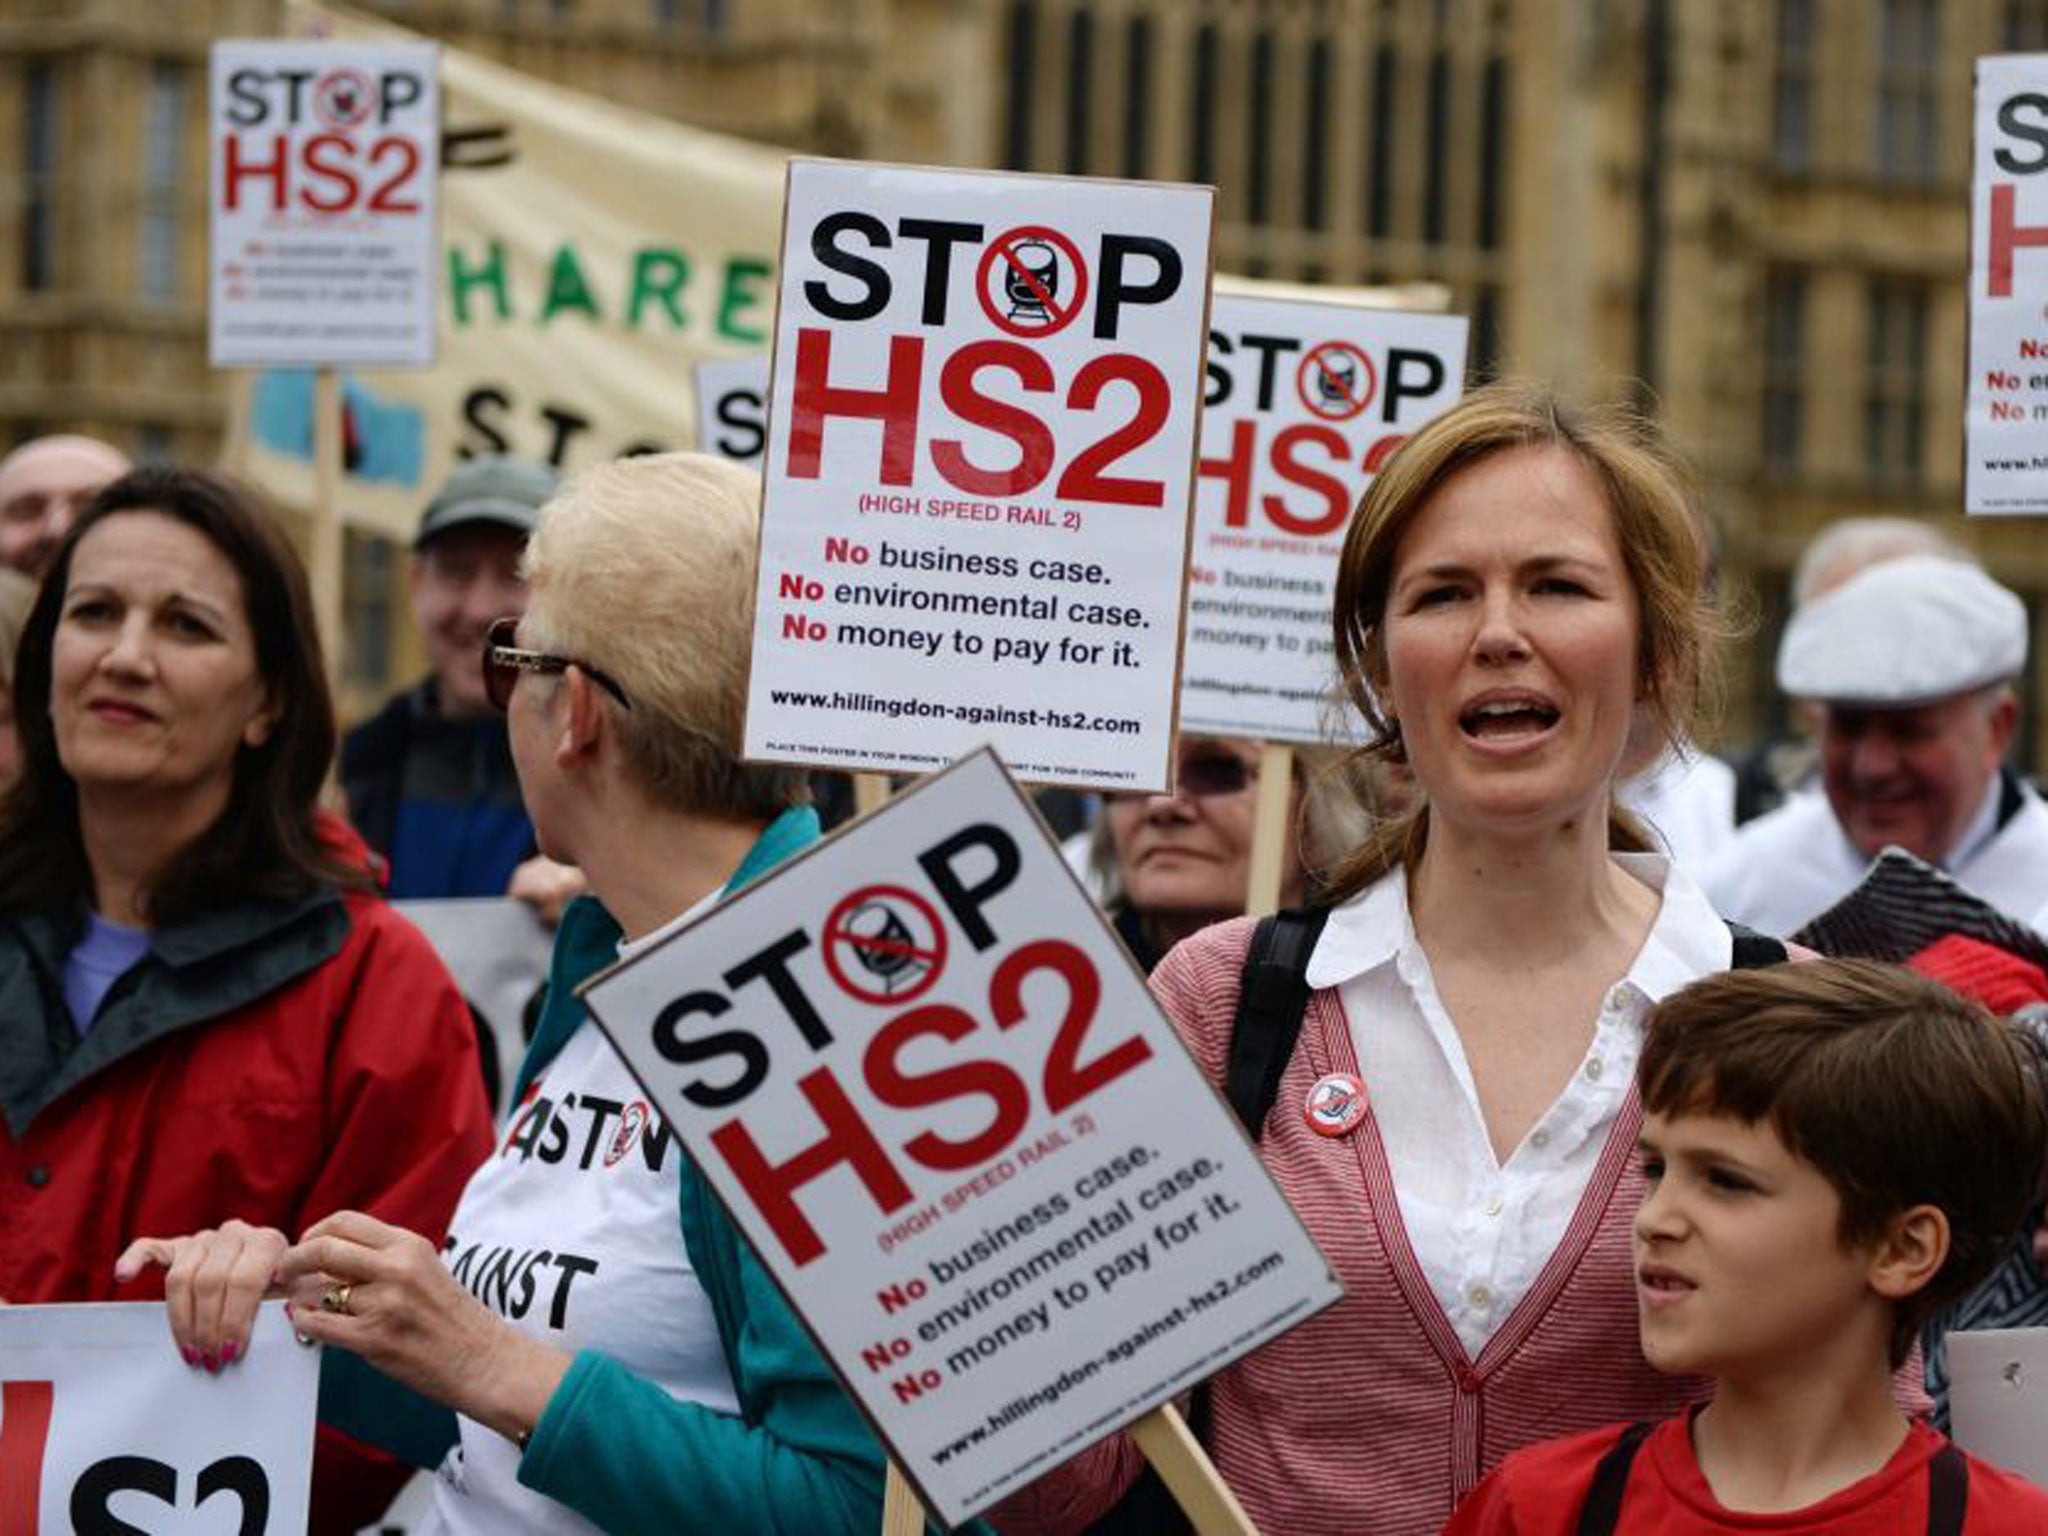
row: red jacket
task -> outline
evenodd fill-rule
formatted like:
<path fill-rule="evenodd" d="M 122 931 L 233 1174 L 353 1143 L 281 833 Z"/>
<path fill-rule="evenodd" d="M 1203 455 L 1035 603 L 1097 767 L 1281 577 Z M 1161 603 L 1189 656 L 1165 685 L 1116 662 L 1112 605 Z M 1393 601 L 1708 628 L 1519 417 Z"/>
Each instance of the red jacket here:
<path fill-rule="evenodd" d="M 111 990 L 82 1039 L 62 1003 L 61 970 L 80 923 L 37 914 L 0 916 L 0 1298 L 16 1303 L 160 1299 L 163 1271 L 152 1268 L 126 1287 L 113 1283 L 114 1260 L 134 1237 L 184 1235 L 235 1217 L 296 1236 L 324 1214 L 352 1207 L 439 1241 L 467 1178 L 493 1145 L 470 1012 L 427 940 L 378 898 L 322 891 L 296 903 L 248 903 L 154 931 L 149 954 Z"/>
<path fill-rule="evenodd" d="M 1660 1422 L 1650 1433 L 1628 1469 L 1614 1531 L 1620 1536 L 1913 1536 L 1928 1531 L 1929 1464 L 1948 1442 L 1933 1429 L 1917 1423 L 1884 1467 L 1804 1509 L 1779 1512 L 1730 1512 L 1716 1499 L 1691 1447 L 1689 1418 L 1679 1417 Z M 1528 1448 L 1514 1454 L 1463 1502 L 1442 1536 L 1574 1536 L 1598 1466 L 1620 1438 L 1617 1426 Z M 2038 1536 L 2048 1528 L 2048 1493 L 2001 1469 L 1965 1456 L 1968 1472 L 1962 1536 Z"/>

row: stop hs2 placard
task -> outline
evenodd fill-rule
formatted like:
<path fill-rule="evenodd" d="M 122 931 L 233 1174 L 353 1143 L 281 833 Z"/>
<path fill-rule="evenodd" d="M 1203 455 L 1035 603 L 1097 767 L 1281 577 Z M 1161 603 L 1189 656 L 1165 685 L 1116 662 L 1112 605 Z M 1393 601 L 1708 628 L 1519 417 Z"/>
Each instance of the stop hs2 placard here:
<path fill-rule="evenodd" d="M 1212 189 L 795 160 L 789 173 L 746 745 L 752 758 L 881 771 L 926 771 L 986 741 L 1026 779 L 1107 788 L 1162 788 L 1168 779 L 1209 277 Z"/>
<path fill-rule="evenodd" d="M 1312 744 L 1336 735 L 1331 600 L 1338 558 L 1354 510 L 1376 471 L 1408 434 L 1457 400 L 1462 391 L 1468 322 L 1463 318 L 1313 302 L 1217 295 L 1212 309 L 1181 704 L 1183 730 Z"/>
<path fill-rule="evenodd" d="M 439 151 L 438 49 L 436 45 L 234 40 L 212 46 L 209 91 L 210 200 L 209 359 L 213 365 L 430 365 L 434 356 L 439 255 L 436 195 Z"/>
<path fill-rule="evenodd" d="M 132 1533 L 298 1532 L 307 1529 L 320 1352 L 296 1345 L 280 1302 L 260 1308 L 245 1359 L 219 1375 L 196 1371 L 178 1358 L 162 1302 L 0 1307 L 0 1531 L 9 1536 L 128 1536 Z"/>
<path fill-rule="evenodd" d="M 2048 514 L 2048 72 L 2048 54 L 1981 57 L 1976 62 L 1972 244 L 1965 464 L 1965 510 L 1971 514 Z"/>
<path fill-rule="evenodd" d="M 957 1523 L 1337 1299 L 1338 1283 L 1002 766 L 986 750 L 930 780 L 589 985 L 583 997 L 925 1499 L 947 1521 Z"/>

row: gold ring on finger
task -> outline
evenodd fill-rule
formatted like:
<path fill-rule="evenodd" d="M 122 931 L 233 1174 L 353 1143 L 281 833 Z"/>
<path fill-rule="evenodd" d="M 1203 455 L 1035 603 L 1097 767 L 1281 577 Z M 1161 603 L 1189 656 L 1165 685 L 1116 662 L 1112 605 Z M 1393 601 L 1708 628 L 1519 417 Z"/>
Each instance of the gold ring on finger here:
<path fill-rule="evenodd" d="M 329 1288 L 320 1298 L 320 1308 L 325 1312 L 349 1316 L 353 1315 L 350 1303 L 352 1287 L 349 1283 L 340 1283 Z"/>

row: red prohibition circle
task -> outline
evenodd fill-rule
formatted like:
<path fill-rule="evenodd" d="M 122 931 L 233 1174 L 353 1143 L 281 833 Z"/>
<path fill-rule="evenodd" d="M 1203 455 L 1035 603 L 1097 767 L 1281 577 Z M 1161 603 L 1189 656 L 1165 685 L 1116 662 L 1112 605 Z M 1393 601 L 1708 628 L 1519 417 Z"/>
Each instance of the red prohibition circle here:
<path fill-rule="evenodd" d="M 852 998 L 877 1006 L 896 1006 L 920 996 L 937 982 L 947 958 L 947 932 L 933 906 L 917 893 L 898 886 L 878 885 L 858 889 L 841 900 L 829 913 L 824 925 L 824 962 L 834 982 Z M 853 911 L 883 898 L 903 903 L 924 919 L 932 936 L 927 948 L 908 942 L 853 934 L 845 926 Z M 923 974 L 901 990 L 873 990 L 856 982 L 839 956 L 842 945 L 857 951 L 879 952 L 926 964 Z"/>
<path fill-rule="evenodd" d="M 1000 329 L 1012 335 L 1028 338 L 1046 337 L 1064 329 L 1079 315 L 1089 289 L 1088 271 L 1077 247 L 1067 236 L 1047 226 L 1019 226 L 993 238 L 984 251 L 977 268 L 977 295 L 987 317 Z M 1034 242 L 1055 248 L 1070 262 L 1075 274 L 1074 289 L 1063 310 L 1056 296 L 1048 292 L 1014 254 L 1019 247 Z M 1012 308 L 996 301 L 991 291 L 991 278 L 1000 261 L 1004 270 L 997 280 L 1001 292 L 1009 293 L 1012 279 L 1020 281 L 1034 307 L 1043 310 L 1049 318 L 1041 323 L 1024 323 L 1016 318 Z"/>
<path fill-rule="evenodd" d="M 315 83 L 313 105 L 316 116 L 334 128 L 351 128 L 365 122 L 374 108 L 375 89 L 369 77 L 360 71 L 345 67 L 332 70 L 321 76 Z M 348 103 L 347 91 L 354 91 L 352 107 Z"/>
<path fill-rule="evenodd" d="M 1313 414 L 1325 420 L 1343 421 L 1359 415 L 1371 402 L 1377 390 L 1377 374 L 1369 356 L 1354 344 L 1343 341 L 1327 341 L 1311 349 L 1304 357 L 1297 371 L 1297 390 L 1304 406 Z M 1362 390 L 1355 395 L 1342 387 L 1341 379 L 1325 365 L 1324 358 L 1340 354 L 1355 359 L 1358 365 L 1355 377 L 1362 382 Z M 1341 403 L 1331 400 L 1333 392 L 1341 397 Z"/>

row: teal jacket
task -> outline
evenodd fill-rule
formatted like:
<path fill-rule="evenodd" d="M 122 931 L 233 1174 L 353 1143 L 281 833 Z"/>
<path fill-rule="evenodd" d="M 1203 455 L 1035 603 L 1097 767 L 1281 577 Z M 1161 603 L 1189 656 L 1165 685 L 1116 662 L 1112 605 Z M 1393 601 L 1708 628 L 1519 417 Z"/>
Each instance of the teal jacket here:
<path fill-rule="evenodd" d="M 737 1417 L 674 1398 L 596 1350 L 580 1351 L 544 1413 L 519 1464 L 519 1480 L 616 1535 L 756 1532 L 871 1536 L 880 1529 L 884 1467 L 880 1445 L 693 1164 L 682 1163 L 679 1221 L 687 1252 L 712 1304 L 741 1412 Z M 455 1439 L 455 1418 L 336 1351 L 338 1368 L 322 1372 L 322 1417 L 422 1466 L 436 1463 Z M 510 1101 L 517 1104 L 526 1087 L 586 1021 L 574 988 L 616 959 L 620 929 L 599 902 L 585 896 L 569 905 L 556 934 L 545 1008 Z M 736 890 L 820 837 L 816 814 L 805 808 L 785 812 L 763 833 L 725 890 Z"/>

